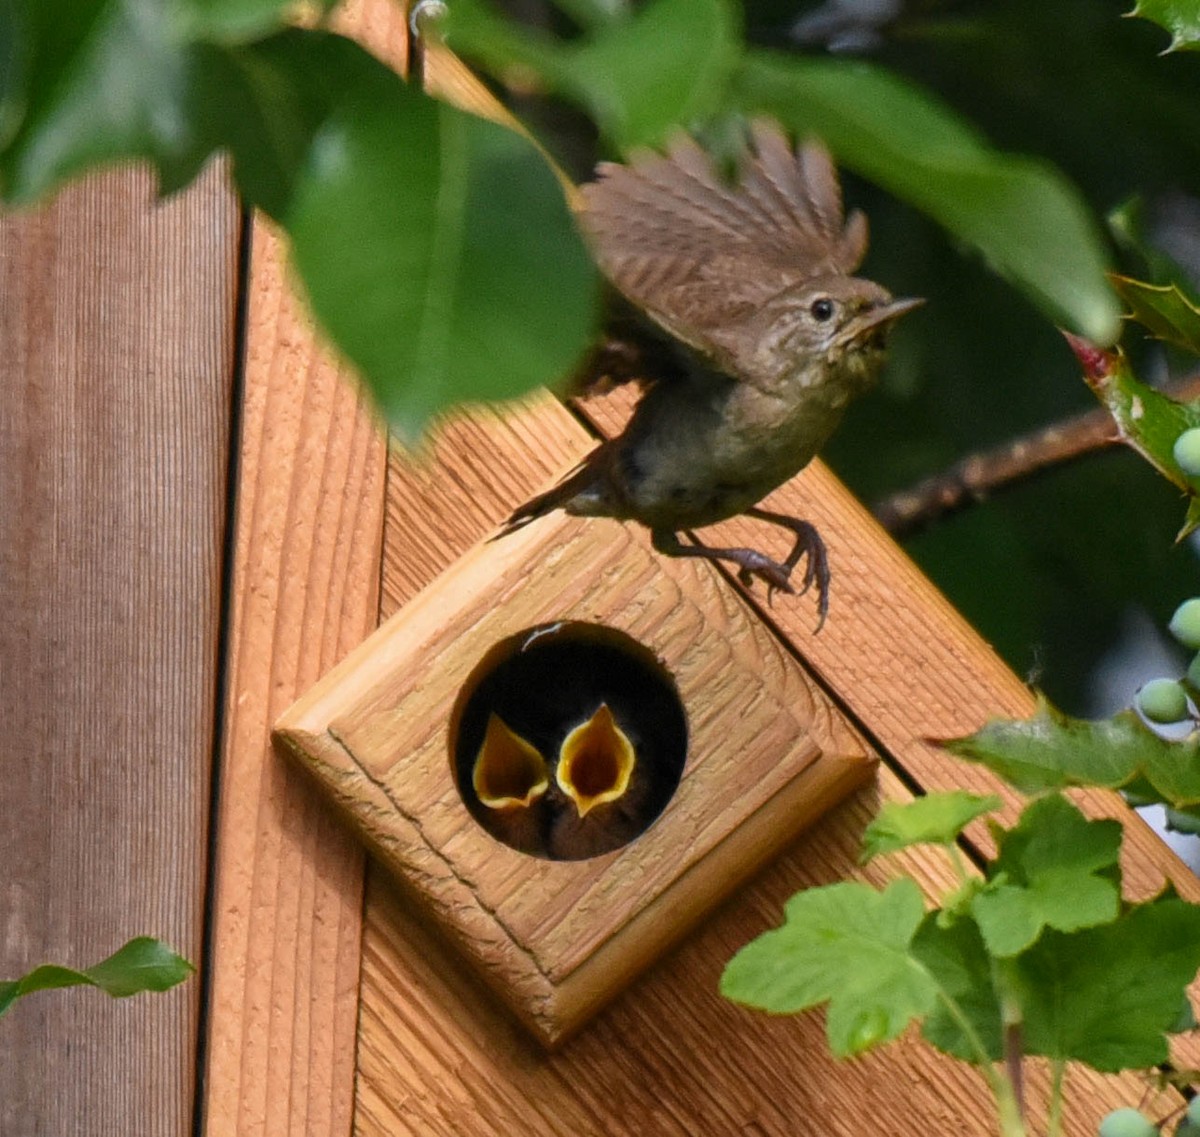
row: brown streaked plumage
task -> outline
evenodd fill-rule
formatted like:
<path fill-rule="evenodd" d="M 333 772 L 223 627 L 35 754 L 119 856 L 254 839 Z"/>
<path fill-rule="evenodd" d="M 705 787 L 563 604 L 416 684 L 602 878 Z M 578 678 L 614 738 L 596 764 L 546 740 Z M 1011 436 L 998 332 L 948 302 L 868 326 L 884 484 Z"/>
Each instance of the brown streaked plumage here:
<path fill-rule="evenodd" d="M 790 572 L 807 555 L 803 585 L 817 584 L 821 623 L 827 613 L 829 573 L 824 543 L 811 523 L 757 508 L 760 499 L 806 466 L 831 434 L 849 402 L 872 385 L 883 363 L 890 324 L 921 301 L 895 300 L 878 284 L 852 275 L 866 251 L 867 220 L 857 211 L 844 221 L 839 187 L 831 159 L 822 145 L 810 141 L 793 151 L 779 126 L 762 120 L 752 126 L 753 150 L 744 155 L 737 185 L 726 185 L 703 150 L 687 136 L 673 140 L 666 155 L 638 152 L 628 166 L 602 163 L 597 180 L 585 186 L 578 219 L 600 268 L 625 300 L 657 326 L 632 332 L 635 317 L 621 308 L 586 367 L 617 382 L 634 376 L 650 382 L 624 432 L 596 449 L 568 479 L 514 511 L 503 534 L 560 507 L 571 514 L 639 521 L 650 529 L 655 548 L 664 554 L 722 560 L 735 564 L 744 584 L 759 576 L 771 590 L 792 591 Z M 679 532 L 709 525 L 743 513 L 790 529 L 796 538 L 789 556 L 780 563 L 755 550 L 682 543 Z"/>

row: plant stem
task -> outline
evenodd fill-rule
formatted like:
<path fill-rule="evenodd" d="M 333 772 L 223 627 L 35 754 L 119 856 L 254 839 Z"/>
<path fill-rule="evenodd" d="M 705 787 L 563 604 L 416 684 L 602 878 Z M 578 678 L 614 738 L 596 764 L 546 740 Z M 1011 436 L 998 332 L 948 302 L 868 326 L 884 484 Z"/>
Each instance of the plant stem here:
<path fill-rule="evenodd" d="M 1021 1110 L 1015 1090 L 1009 1079 L 997 1070 L 973 1025 L 952 997 L 939 988 L 938 994 L 941 1001 L 962 1031 L 970 1047 L 976 1055 L 974 1062 L 986 1080 L 995 1100 L 1002 1137 L 1027 1137 Z"/>
<path fill-rule="evenodd" d="M 1049 1103 L 1047 1137 L 1062 1137 L 1063 1131 L 1063 1088 L 1065 1079 L 1066 1065 L 1065 1060 L 1057 1059 L 1051 1063 L 1052 1080 L 1050 1101 Z"/>
<path fill-rule="evenodd" d="M 1023 1116 L 1012 1087 L 1007 1078 L 1000 1075 L 994 1075 L 998 1088 L 994 1087 L 1001 1137 L 1027 1137 Z"/>
<path fill-rule="evenodd" d="M 1021 1022 L 1017 1021 L 1005 1021 L 1003 1033 L 1004 1041 L 1004 1056 L 1007 1079 L 1012 1089 L 1018 1115 L 1024 1118 L 1025 1112 Z"/>
<path fill-rule="evenodd" d="M 964 886 L 973 878 L 968 872 L 962 853 L 957 844 L 951 843 L 946 845 L 951 864 L 960 886 Z"/>

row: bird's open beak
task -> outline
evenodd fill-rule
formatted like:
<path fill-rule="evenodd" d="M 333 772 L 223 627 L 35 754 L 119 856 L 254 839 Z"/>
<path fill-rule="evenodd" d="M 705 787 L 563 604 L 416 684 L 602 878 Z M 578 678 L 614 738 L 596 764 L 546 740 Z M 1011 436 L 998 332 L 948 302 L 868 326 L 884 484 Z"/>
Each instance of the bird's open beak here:
<path fill-rule="evenodd" d="M 472 773 L 472 782 L 478 801 L 489 809 L 505 811 L 528 807 L 545 794 L 549 786 L 548 765 L 539 750 L 515 732 L 494 713 L 489 718 L 484 741 L 477 756 Z"/>
<path fill-rule="evenodd" d="M 581 818 L 596 806 L 618 800 L 626 793 L 636 762 L 635 750 L 629 739 L 616 723 L 608 706 L 602 703 L 590 719 L 573 729 L 562 742 L 556 773 L 557 784 L 575 805 Z"/>

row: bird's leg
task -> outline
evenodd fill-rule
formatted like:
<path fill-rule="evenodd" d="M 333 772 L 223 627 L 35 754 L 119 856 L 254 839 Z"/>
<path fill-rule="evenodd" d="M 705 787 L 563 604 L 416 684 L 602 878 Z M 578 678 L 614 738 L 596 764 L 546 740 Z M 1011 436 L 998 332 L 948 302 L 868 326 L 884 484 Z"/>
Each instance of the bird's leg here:
<path fill-rule="evenodd" d="M 819 630 L 827 615 L 829 603 L 828 596 L 831 577 L 826 547 L 815 526 L 806 521 L 756 507 L 744 511 L 745 515 L 779 525 L 792 531 L 796 536 L 796 541 L 783 566 L 789 575 L 803 555 L 807 558 L 801 594 L 815 583 L 818 591 Z"/>
<path fill-rule="evenodd" d="M 755 575 L 767 582 L 769 595 L 776 589 L 789 593 L 795 592 L 788 580 L 792 566 L 781 565 L 763 554 L 748 548 L 715 548 L 696 543 L 685 545 L 680 541 L 677 533 L 663 529 L 656 529 L 651 532 L 653 548 L 667 556 L 691 556 L 714 560 L 724 560 L 739 566 L 738 579 L 748 587 Z"/>

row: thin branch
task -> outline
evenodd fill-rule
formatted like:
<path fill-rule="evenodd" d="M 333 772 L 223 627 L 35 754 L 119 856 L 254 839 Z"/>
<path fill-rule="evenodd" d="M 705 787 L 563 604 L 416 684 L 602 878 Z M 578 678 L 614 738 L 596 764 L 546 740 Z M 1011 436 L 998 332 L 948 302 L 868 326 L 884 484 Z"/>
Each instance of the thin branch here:
<path fill-rule="evenodd" d="M 957 512 L 997 491 L 1119 442 L 1111 415 L 1103 407 L 1094 409 L 1028 433 L 999 446 L 971 454 L 945 470 L 879 501 L 873 508 L 874 515 L 894 537 L 907 536 L 950 513 Z M 1163 392 L 1178 400 L 1200 397 L 1200 371 L 1164 386 Z"/>

